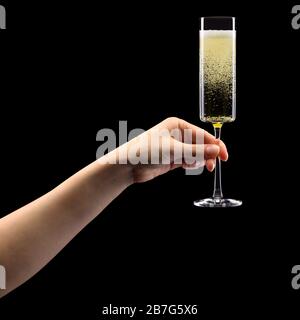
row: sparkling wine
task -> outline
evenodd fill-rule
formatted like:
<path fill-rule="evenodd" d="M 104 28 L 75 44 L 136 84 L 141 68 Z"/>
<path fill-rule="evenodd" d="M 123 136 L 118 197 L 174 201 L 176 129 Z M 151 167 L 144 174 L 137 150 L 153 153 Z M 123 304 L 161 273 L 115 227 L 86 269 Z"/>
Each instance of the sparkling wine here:
<path fill-rule="evenodd" d="M 225 122 L 230 122 L 235 120 L 235 89 L 236 85 L 235 66 L 235 39 L 236 35 L 235 30 L 224 31 L 220 30 L 201 30 L 200 33 L 200 114 L 202 121 L 210 122 L 220 127 Z"/>

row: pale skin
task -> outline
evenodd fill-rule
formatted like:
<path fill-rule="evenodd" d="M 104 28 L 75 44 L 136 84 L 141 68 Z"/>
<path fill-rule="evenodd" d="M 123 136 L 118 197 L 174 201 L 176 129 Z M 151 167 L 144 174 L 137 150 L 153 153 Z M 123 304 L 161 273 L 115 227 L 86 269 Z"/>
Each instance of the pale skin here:
<path fill-rule="evenodd" d="M 7 277 L 5 290 L 0 290 L 0 298 L 29 279 L 42 268 L 59 252 L 91 221 L 115 198 L 128 187 L 134 183 L 147 181 L 178 167 L 195 167 L 202 164 L 197 163 L 187 164 L 185 158 L 183 164 L 174 164 L 171 160 L 171 164 L 108 164 L 110 157 L 115 157 L 120 149 L 117 148 L 100 159 L 92 163 L 75 174 L 51 191 L 32 202 L 0 219 L 0 264 L 6 268 Z M 199 134 L 204 134 L 204 144 L 201 149 L 204 157 L 204 164 L 208 171 L 213 171 L 217 157 L 224 161 L 228 159 L 227 149 L 224 143 L 200 128 L 178 118 L 168 118 L 145 133 L 149 134 L 154 128 L 171 130 L 175 128 L 182 130 L 188 128 L 192 130 L 194 138 Z M 194 140 L 188 145 L 170 137 L 171 153 L 179 146 L 192 149 L 196 147 Z M 130 141 L 127 145 L 136 143 L 136 139 Z M 162 152 L 160 144 L 158 151 Z"/>

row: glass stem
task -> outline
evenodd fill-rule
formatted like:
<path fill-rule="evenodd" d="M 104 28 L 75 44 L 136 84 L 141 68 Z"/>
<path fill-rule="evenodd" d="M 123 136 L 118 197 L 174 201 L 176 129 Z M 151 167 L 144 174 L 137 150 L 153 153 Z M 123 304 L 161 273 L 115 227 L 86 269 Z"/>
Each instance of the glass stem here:
<path fill-rule="evenodd" d="M 214 176 L 214 187 L 213 198 L 215 202 L 220 202 L 223 197 L 222 191 L 221 174 L 221 161 L 219 157 L 216 160 L 216 164 Z M 221 138 L 221 125 L 217 124 L 215 124 L 214 127 L 214 132 L 216 140 Z"/>

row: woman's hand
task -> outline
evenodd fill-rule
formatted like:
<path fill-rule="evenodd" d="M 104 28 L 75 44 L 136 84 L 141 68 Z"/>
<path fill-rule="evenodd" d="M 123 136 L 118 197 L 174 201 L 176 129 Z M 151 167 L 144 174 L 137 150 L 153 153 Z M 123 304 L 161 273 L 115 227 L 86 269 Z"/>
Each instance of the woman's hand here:
<path fill-rule="evenodd" d="M 171 116 L 157 125 L 113 151 L 113 155 L 117 158 L 116 162 L 124 163 L 124 157 L 126 157 L 125 162 L 130 164 L 132 170 L 133 182 L 145 182 L 176 168 L 180 167 L 187 168 L 197 168 L 205 166 L 209 171 L 213 171 L 215 166 L 215 159 L 219 156 L 221 160 L 225 161 L 229 158 L 225 144 L 220 140 L 215 139 L 215 137 L 204 130 L 181 119 Z M 188 133 L 190 133 L 190 140 L 184 139 Z"/>

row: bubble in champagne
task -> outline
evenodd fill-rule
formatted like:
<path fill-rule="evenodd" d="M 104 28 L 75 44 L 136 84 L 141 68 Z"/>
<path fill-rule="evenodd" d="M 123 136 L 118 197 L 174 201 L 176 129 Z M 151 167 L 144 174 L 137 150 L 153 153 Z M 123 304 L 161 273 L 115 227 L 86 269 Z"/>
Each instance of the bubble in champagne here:
<path fill-rule="evenodd" d="M 233 121 L 235 117 L 235 35 L 235 31 L 207 30 L 200 30 L 200 91 L 201 117 L 204 121 L 215 122 L 226 122 Z"/>

